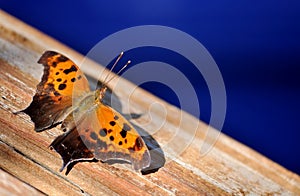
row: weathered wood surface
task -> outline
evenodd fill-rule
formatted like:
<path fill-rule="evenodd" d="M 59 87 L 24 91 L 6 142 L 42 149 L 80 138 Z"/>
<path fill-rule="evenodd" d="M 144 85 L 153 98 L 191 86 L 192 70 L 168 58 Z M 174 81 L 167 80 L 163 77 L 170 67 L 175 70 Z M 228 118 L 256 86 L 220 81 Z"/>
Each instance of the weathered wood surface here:
<path fill-rule="evenodd" d="M 30 103 L 42 73 L 42 67 L 35 63 L 44 50 L 54 50 L 62 52 L 78 63 L 82 60 L 82 56 L 74 51 L 1 11 L 0 12 L 0 148 L 0 195 L 23 195 L 38 195 L 42 194 L 53 195 L 80 195 L 84 194 L 95 195 L 152 195 L 185 195 L 189 194 L 200 195 L 204 194 L 213 195 L 245 195 L 249 194 L 268 195 L 300 195 L 300 177 L 245 146 L 222 134 L 211 151 L 204 156 L 200 156 L 200 146 L 206 145 L 205 134 L 216 135 L 218 132 L 190 115 L 162 101 L 141 89 L 137 89 L 131 100 L 134 104 L 129 107 L 131 112 L 145 112 L 153 102 L 163 105 L 167 115 L 159 110 L 151 109 L 152 120 L 144 128 L 162 148 L 166 162 L 158 171 L 145 175 L 132 171 L 130 166 L 126 164 L 115 164 L 111 165 L 99 162 L 85 162 L 76 164 L 67 176 L 59 172 L 62 163 L 58 154 L 52 151 L 48 147 L 55 137 L 61 133 L 57 128 L 37 134 L 33 129 L 33 125 L 28 116 L 24 114 L 14 114 L 13 112 L 23 109 Z M 192 137 L 193 141 L 175 160 L 172 153 L 179 147 L 169 142 L 172 131 L 175 127 L 180 127 L 177 136 L 183 140 L 187 137 Z M 130 96 L 123 89 L 132 89 L 134 85 L 120 78 L 121 87 L 113 90 L 123 104 L 123 97 Z M 83 70 L 89 75 L 93 77 L 94 70 L 104 69 L 91 61 L 89 69 Z M 158 164 L 163 164 L 162 155 L 158 153 L 153 159 Z M 141 123 L 149 121 L 149 116 L 145 115 L 135 121 Z M 150 132 L 158 126 L 164 121 L 163 125 L 158 132 Z M 191 135 L 195 127 L 197 129 L 195 135 Z M 183 123 L 179 124 L 179 118 Z"/>

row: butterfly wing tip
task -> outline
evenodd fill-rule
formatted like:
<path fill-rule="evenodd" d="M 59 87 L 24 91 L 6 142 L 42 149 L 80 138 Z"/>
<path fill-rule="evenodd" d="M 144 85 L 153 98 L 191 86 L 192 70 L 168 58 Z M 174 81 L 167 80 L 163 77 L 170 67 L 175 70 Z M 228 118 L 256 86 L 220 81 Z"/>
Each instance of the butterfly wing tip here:
<path fill-rule="evenodd" d="M 38 61 L 38 63 L 44 64 L 43 63 L 47 62 L 47 58 L 58 54 L 57 52 L 53 51 L 45 51 Z"/>
<path fill-rule="evenodd" d="M 13 111 L 12 113 L 15 115 L 17 115 L 24 112 L 24 110 L 20 110 L 22 111 Z"/>
<path fill-rule="evenodd" d="M 142 164 L 134 164 L 133 166 L 133 170 L 137 172 L 142 172 L 151 166 L 149 165 L 151 164 L 142 165 L 144 164 L 140 165 Z"/>
<path fill-rule="evenodd" d="M 30 106 L 28 106 L 28 107 L 22 110 L 18 110 L 13 112 L 12 113 L 16 115 L 21 114 L 25 114 L 30 116 L 30 108 L 29 110 Z"/>
<path fill-rule="evenodd" d="M 141 171 L 141 172 L 146 169 L 150 167 L 151 163 L 151 159 L 149 151 L 146 151 L 143 155 L 142 159 L 141 160 L 132 162 L 133 169 L 136 171 Z"/>
<path fill-rule="evenodd" d="M 64 170 L 65 166 L 64 164 L 59 170 L 59 172 L 62 172 Z"/>
<path fill-rule="evenodd" d="M 63 165 L 62 166 L 59 170 L 59 172 L 61 172 L 66 168 L 68 168 L 68 167 L 72 161 L 69 161 L 67 162 L 63 160 Z M 68 169 L 67 169 L 66 174 L 69 173 Z"/>

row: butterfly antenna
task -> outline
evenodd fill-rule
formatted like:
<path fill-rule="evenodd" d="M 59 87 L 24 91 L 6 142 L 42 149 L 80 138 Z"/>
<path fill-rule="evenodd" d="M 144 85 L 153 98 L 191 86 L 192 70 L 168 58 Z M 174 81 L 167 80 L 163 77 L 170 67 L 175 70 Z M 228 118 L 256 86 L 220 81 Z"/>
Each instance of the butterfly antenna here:
<path fill-rule="evenodd" d="M 109 73 L 108 73 L 103 81 L 103 84 L 107 84 L 110 80 L 111 82 L 111 78 L 108 82 L 107 80 L 111 74 L 112 71 L 115 67 L 119 61 L 122 57 L 124 53 L 125 52 L 121 52 L 120 54 L 111 68 Z M 114 78 L 113 76 L 112 78 Z"/>
<path fill-rule="evenodd" d="M 108 80 L 108 76 L 110 76 L 112 71 L 115 67 L 119 60 L 120 60 L 124 53 L 122 51 L 121 53 L 115 62 L 110 70 L 110 71 L 107 75 L 103 81 L 102 86 L 100 89 L 100 91 L 97 91 L 96 95 L 96 99 L 98 100 L 102 100 L 104 96 L 107 89 L 107 86 L 106 85 L 121 73 L 131 62 L 130 60 L 113 76 L 109 79 Z"/>
<path fill-rule="evenodd" d="M 115 75 L 108 80 L 106 84 L 108 83 L 118 76 L 131 62 L 130 60 L 128 61 L 127 62 L 116 74 L 117 75 Z"/>

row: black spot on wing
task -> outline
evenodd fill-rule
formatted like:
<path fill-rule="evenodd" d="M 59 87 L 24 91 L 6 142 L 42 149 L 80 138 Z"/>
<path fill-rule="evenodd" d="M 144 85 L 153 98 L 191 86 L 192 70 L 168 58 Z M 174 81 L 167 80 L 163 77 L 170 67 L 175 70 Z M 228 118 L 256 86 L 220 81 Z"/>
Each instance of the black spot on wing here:
<path fill-rule="evenodd" d="M 116 122 L 114 121 L 110 121 L 110 123 L 108 123 L 112 126 L 115 126 L 116 124 Z"/>
<path fill-rule="evenodd" d="M 93 140 L 97 140 L 98 137 L 96 133 L 94 132 L 92 132 L 91 131 L 90 136 Z"/>
<path fill-rule="evenodd" d="M 60 84 L 58 87 L 59 90 L 64 90 L 65 89 L 67 85 L 65 84 Z"/>
<path fill-rule="evenodd" d="M 126 132 L 123 128 L 121 132 L 120 130 L 120 133 L 122 137 L 122 138 L 126 138 L 127 132 L 127 130 Z"/>
<path fill-rule="evenodd" d="M 124 123 L 123 126 L 122 131 L 121 129 L 120 133 L 122 137 L 122 138 L 126 138 L 127 132 L 128 131 L 132 130 L 131 129 L 131 127 L 126 123 Z"/>
<path fill-rule="evenodd" d="M 53 66 L 54 68 L 57 66 L 57 62 L 53 62 L 52 64 L 52 68 Z"/>
<path fill-rule="evenodd" d="M 60 62 L 64 62 L 68 60 L 68 58 L 62 55 L 61 55 L 56 59 Z"/>
<path fill-rule="evenodd" d="M 143 142 L 141 137 L 140 137 L 136 138 L 136 140 L 134 146 L 129 148 L 128 149 L 132 151 L 140 151 L 143 147 Z"/>
<path fill-rule="evenodd" d="M 126 123 L 124 123 L 123 126 L 123 130 L 128 131 L 132 130 L 131 129 L 131 127 Z"/>
<path fill-rule="evenodd" d="M 143 142 L 141 138 L 142 137 L 138 137 L 135 142 L 134 148 L 138 150 L 141 150 L 143 146 Z"/>
<path fill-rule="evenodd" d="M 60 96 L 60 93 L 56 91 L 54 91 L 54 95 L 56 96 Z"/>
<path fill-rule="evenodd" d="M 55 89 L 54 88 L 54 84 L 50 83 L 48 83 L 46 89 L 49 91 L 54 91 Z"/>
<path fill-rule="evenodd" d="M 105 137 L 107 134 L 107 129 L 103 128 L 105 129 L 101 129 L 99 132 L 100 136 Z"/>
<path fill-rule="evenodd" d="M 77 71 L 77 67 L 76 69 L 75 65 L 72 65 L 71 68 L 67 69 L 66 68 L 63 72 L 66 74 L 68 74 L 72 72 L 76 72 Z"/>

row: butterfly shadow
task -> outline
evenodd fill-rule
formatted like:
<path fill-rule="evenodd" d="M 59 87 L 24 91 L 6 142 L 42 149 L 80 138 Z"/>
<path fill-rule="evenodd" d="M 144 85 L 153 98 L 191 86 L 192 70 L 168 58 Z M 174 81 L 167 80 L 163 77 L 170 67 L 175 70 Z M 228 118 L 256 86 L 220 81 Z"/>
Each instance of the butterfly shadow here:
<path fill-rule="evenodd" d="M 166 161 L 164 153 L 157 141 L 145 130 L 139 126 L 131 122 L 133 126 L 141 136 L 143 139 L 148 149 L 149 149 L 151 160 L 149 167 L 143 169 L 141 172 L 144 175 L 157 172 L 160 168 L 164 166 Z M 143 114 L 132 113 L 128 114 L 124 114 L 120 111 L 122 111 L 122 105 L 119 98 L 117 96 L 110 88 L 108 88 L 105 95 L 103 99 L 103 103 L 112 107 L 123 115 L 127 120 L 136 119 L 140 118 Z M 93 160 L 81 160 L 75 161 L 69 164 L 66 169 L 66 176 L 70 172 L 73 167 L 79 162 L 100 162 L 96 159 L 91 159 Z M 128 162 L 120 160 L 108 160 L 110 161 L 105 161 L 106 164 L 112 165 L 117 163 L 120 164 L 128 164 Z M 99 86 L 99 83 L 96 85 Z"/>

